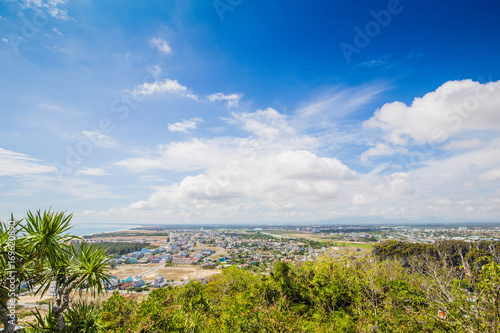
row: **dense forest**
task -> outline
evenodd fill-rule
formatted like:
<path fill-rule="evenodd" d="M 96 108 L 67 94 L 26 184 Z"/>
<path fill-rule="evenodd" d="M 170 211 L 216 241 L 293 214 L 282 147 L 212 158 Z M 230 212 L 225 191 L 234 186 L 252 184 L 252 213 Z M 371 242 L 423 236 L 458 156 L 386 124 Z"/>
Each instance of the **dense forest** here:
<path fill-rule="evenodd" d="M 150 243 L 128 242 L 100 242 L 95 245 L 101 248 L 109 255 L 124 255 L 132 252 L 139 251 L 144 248 L 149 248 Z M 74 246 L 79 249 L 80 243 L 76 243 Z"/>

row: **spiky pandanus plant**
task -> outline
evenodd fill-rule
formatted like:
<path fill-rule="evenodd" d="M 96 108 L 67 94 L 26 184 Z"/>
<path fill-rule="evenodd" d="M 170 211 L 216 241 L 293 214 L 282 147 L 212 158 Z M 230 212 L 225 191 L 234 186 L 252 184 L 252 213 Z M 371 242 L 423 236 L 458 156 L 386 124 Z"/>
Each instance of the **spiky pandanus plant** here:
<path fill-rule="evenodd" d="M 80 238 L 70 234 L 72 214 L 67 215 L 63 212 L 53 212 L 49 210 L 43 212 L 39 210 L 35 213 L 28 211 L 24 223 L 15 222 L 15 264 L 12 268 L 9 262 L 9 238 L 8 227 L 6 223 L 0 223 L 0 259 L 2 284 L 0 288 L 0 310 L 5 332 L 12 333 L 15 328 L 15 323 L 9 322 L 10 318 L 6 305 L 12 297 L 6 282 L 7 275 L 13 275 L 17 283 L 24 281 L 28 282 L 29 288 L 33 290 L 34 285 L 39 285 L 36 293 L 42 295 L 47 292 L 51 283 L 55 281 L 57 285 L 56 301 L 51 311 L 57 323 L 58 331 L 64 331 L 66 327 L 64 313 L 68 308 L 71 292 L 83 288 L 99 294 L 105 290 L 105 284 L 109 282 L 109 276 L 106 272 L 106 264 L 109 258 L 100 247 L 84 244 L 77 250 L 72 246 L 71 241 Z"/>
<path fill-rule="evenodd" d="M 57 322 L 59 331 L 63 331 L 66 326 L 64 314 L 69 307 L 71 293 L 76 291 L 83 290 L 90 291 L 93 297 L 106 291 L 105 287 L 110 281 L 110 275 L 106 272 L 107 263 L 110 258 L 101 247 L 95 244 L 83 243 L 78 249 L 71 247 L 69 252 L 54 265 L 47 267 L 39 282 L 42 286 L 37 291 L 42 295 L 47 292 L 52 281 L 56 281 L 56 298 L 52 310 Z"/>

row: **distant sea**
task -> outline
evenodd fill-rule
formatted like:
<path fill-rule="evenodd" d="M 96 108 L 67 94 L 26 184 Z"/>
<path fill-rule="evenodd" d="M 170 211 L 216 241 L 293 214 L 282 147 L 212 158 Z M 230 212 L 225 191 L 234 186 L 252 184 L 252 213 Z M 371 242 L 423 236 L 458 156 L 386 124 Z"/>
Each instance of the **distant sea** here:
<path fill-rule="evenodd" d="M 73 227 L 70 231 L 72 234 L 80 236 L 93 234 L 105 232 L 109 232 L 128 229 L 129 229 L 141 226 L 139 225 L 115 224 L 90 223 L 79 225 L 73 225 Z"/>

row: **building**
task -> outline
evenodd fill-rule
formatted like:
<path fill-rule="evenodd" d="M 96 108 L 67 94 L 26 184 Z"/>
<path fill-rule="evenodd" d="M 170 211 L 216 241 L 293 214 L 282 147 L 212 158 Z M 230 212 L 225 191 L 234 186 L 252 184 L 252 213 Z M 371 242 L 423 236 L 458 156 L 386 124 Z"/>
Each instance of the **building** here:
<path fill-rule="evenodd" d="M 144 280 L 141 277 L 137 276 L 135 277 L 134 277 L 132 281 L 133 283 L 133 287 L 136 288 L 143 287 L 145 284 Z"/>
<path fill-rule="evenodd" d="M 160 275 L 161 276 L 156 277 L 151 285 L 152 287 L 156 288 L 160 288 L 168 284 L 168 283 L 164 278 L 164 277 Z"/>
<path fill-rule="evenodd" d="M 133 284 L 131 280 L 125 280 L 125 281 L 119 284 L 118 287 L 119 290 L 126 290 L 128 288 L 133 286 Z"/>
<path fill-rule="evenodd" d="M 172 260 L 172 264 L 175 265 L 191 265 L 193 262 L 198 262 L 198 260 L 197 258 L 193 258 L 174 257 Z M 196 261 L 194 260 L 196 259 Z"/>

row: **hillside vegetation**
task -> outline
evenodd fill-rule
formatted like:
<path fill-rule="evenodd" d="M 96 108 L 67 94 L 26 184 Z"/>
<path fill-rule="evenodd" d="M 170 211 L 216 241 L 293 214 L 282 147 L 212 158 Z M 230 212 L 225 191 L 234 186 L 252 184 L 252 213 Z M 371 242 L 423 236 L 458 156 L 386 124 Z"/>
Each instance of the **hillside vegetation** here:
<path fill-rule="evenodd" d="M 496 332 L 499 326 L 500 268 L 496 261 L 496 248 L 494 244 L 449 243 L 425 246 L 394 242 L 389 242 L 375 247 L 374 255 L 358 258 L 344 256 L 339 258 L 323 257 L 314 262 L 305 262 L 295 265 L 277 262 L 270 276 L 254 275 L 250 272 L 233 267 L 226 269 L 206 285 L 194 281 L 182 287 L 153 290 L 143 302 L 131 300 L 117 293 L 99 307 L 99 320 L 103 330 L 110 332 L 365 332 Z"/>

